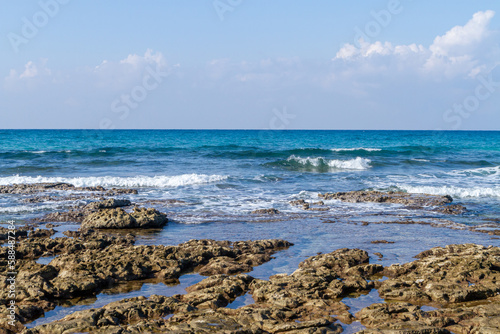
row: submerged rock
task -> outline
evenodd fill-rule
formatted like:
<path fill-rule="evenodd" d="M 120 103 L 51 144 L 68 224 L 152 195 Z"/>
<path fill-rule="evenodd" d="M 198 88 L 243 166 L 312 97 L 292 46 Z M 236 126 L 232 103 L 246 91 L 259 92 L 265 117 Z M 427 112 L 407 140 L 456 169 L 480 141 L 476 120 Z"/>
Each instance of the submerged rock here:
<path fill-rule="evenodd" d="M 132 204 L 129 200 L 123 199 L 119 199 L 109 198 L 111 199 L 107 199 L 100 201 L 92 202 L 86 205 L 84 208 L 85 211 L 95 211 L 101 209 L 108 209 L 122 207 L 129 206 Z"/>
<path fill-rule="evenodd" d="M 43 183 L 21 184 L 16 184 L 0 186 L 0 193 L 9 194 L 32 194 L 42 192 L 52 191 L 56 190 L 69 191 L 105 191 L 106 189 L 100 186 L 90 187 L 76 187 L 72 184 L 60 182 L 56 182 L 54 183 Z"/>
<path fill-rule="evenodd" d="M 390 203 L 421 206 L 437 206 L 447 204 L 453 201 L 452 197 L 448 195 L 442 196 L 438 195 L 420 194 L 411 194 L 403 192 L 397 192 L 389 191 L 391 192 L 369 191 L 352 191 L 348 192 L 343 192 L 318 194 L 318 196 L 327 200 L 340 200 L 346 202 L 350 202 L 354 203 L 365 202 Z"/>

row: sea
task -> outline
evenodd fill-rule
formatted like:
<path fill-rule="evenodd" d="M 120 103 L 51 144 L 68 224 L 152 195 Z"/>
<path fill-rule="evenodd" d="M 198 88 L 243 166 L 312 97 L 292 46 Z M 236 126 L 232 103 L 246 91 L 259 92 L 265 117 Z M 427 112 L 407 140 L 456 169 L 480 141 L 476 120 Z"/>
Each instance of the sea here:
<path fill-rule="evenodd" d="M 500 230 L 500 131 L 384 131 L 226 130 L 0 130 L 0 186 L 21 183 L 66 182 L 78 187 L 101 186 L 108 188 L 137 188 L 138 194 L 119 195 L 139 205 L 155 208 L 168 214 L 169 224 L 160 230 L 137 232 L 137 244 L 156 244 L 173 245 L 193 239 L 240 240 L 282 238 L 295 244 L 288 249 L 277 253 L 272 261 L 256 268 L 249 274 L 263 279 L 278 273 L 292 273 L 301 261 L 320 252 L 325 253 L 344 247 L 365 249 L 372 255 L 372 262 L 387 265 L 412 261 L 419 252 L 434 247 L 467 242 L 499 246 L 500 241 L 494 232 Z M 353 190 L 400 191 L 417 194 L 450 195 L 456 204 L 464 205 L 469 211 L 459 215 L 449 215 L 425 209 L 410 208 L 395 204 L 373 203 L 347 203 L 334 200 L 324 201 L 326 211 L 304 210 L 288 202 L 300 199 L 313 203 L 319 201 L 318 194 Z M 87 203 L 93 199 L 57 200 L 26 204 L 27 195 L 0 194 L 0 224 L 12 220 L 20 225 L 51 212 L 68 210 L 74 205 Z M 64 305 L 37 321 L 33 325 L 57 319 L 80 308 L 93 307 L 134 294 L 138 295 L 178 293 L 180 286 L 167 286 L 161 283 L 145 282 L 126 293 L 100 293 L 101 298 L 70 306 Z M 66 230 L 78 229 L 77 223 L 62 223 L 57 229 L 56 237 Z M 269 208 L 280 210 L 278 215 L 251 214 L 255 210 Z M 202 279 L 195 274 L 185 277 L 186 284 Z M 359 325 L 345 325 L 345 333 L 353 332 Z M 354 298 L 350 302 L 354 311 L 361 299 Z M 74 194 L 55 191 L 54 197 Z M 377 300 L 378 296 L 372 293 L 365 300 Z M 247 295 L 241 305 L 253 302 Z M 375 240 L 387 240 L 391 243 L 371 243 Z M 375 252 L 383 254 L 382 258 L 375 256 Z"/>

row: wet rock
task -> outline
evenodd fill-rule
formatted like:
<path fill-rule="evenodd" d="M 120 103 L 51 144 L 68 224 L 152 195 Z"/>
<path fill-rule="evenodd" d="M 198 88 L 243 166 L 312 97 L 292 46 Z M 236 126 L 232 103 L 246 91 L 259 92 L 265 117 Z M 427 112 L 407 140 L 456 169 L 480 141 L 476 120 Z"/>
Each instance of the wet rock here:
<path fill-rule="evenodd" d="M 53 229 L 37 229 L 32 232 L 29 233 L 29 237 L 32 238 L 48 238 L 55 234 L 56 231 Z"/>
<path fill-rule="evenodd" d="M 9 194 L 31 194 L 39 192 L 58 190 L 74 190 L 75 186 L 67 183 L 35 183 L 33 184 L 17 184 L 0 186 L 0 193 Z"/>
<path fill-rule="evenodd" d="M 74 222 L 81 223 L 85 220 L 87 216 L 102 209 L 106 209 L 123 207 L 131 205 L 131 203 L 129 200 L 117 199 L 112 198 L 99 201 L 92 202 L 84 206 L 76 207 L 68 211 L 62 212 L 52 212 L 42 217 L 33 220 L 40 223 L 45 222 Z"/>
<path fill-rule="evenodd" d="M 368 263 L 368 253 L 360 250 L 341 249 L 331 253 L 318 255 L 307 259 L 299 264 L 299 269 L 290 275 L 282 274 L 271 276 L 269 281 L 255 280 L 251 285 L 251 293 L 257 305 L 265 305 L 275 311 L 281 311 L 282 318 L 287 321 L 292 321 L 296 320 L 307 321 L 330 316 L 335 313 L 338 318 L 345 322 L 350 322 L 352 318 L 346 306 L 337 300 L 353 292 L 369 291 L 374 287 L 374 283 L 366 279 L 384 268 L 379 265 L 372 265 Z"/>
<path fill-rule="evenodd" d="M 134 244 L 135 240 L 132 235 L 122 236 L 111 236 L 96 232 L 92 230 L 78 231 L 71 232 L 67 231 L 63 233 L 73 238 L 32 238 L 26 239 L 19 242 L 16 246 L 16 255 L 21 259 L 35 259 L 42 256 L 51 256 L 61 254 L 70 254 L 87 249 L 103 249 L 113 244 L 126 246 Z M 7 258 L 7 248 L 3 247 L 0 250 L 0 258 Z"/>
<path fill-rule="evenodd" d="M 90 198 L 94 198 L 98 200 L 104 200 L 105 198 L 99 195 L 93 194 L 88 194 L 84 195 L 68 195 L 52 196 L 48 195 L 36 196 L 25 198 L 21 200 L 24 203 L 38 203 L 51 202 L 74 201 L 82 201 L 87 200 Z"/>
<path fill-rule="evenodd" d="M 57 182 L 59 183 L 43 183 L 21 184 L 16 184 L 0 186 L 0 193 L 9 194 L 33 194 L 42 192 L 61 191 L 81 191 L 102 192 L 106 189 L 100 186 L 90 187 L 75 187 L 74 185 L 67 183 Z"/>
<path fill-rule="evenodd" d="M 301 199 L 297 200 L 294 200 L 289 202 L 290 205 L 295 206 L 302 206 L 306 204 L 308 204 L 305 200 Z"/>
<path fill-rule="evenodd" d="M 442 206 L 450 203 L 454 200 L 450 196 L 446 195 L 445 196 L 424 194 L 411 194 L 403 192 L 395 192 L 365 191 L 352 191 L 348 192 L 343 192 L 319 194 L 318 196 L 326 200 L 340 200 L 346 202 L 358 203 L 363 202 L 389 203 L 400 204 L 407 206 L 413 206 L 419 208 L 429 206 Z"/>
<path fill-rule="evenodd" d="M 140 202 L 146 204 L 151 205 L 172 206 L 181 206 L 191 204 L 189 203 L 181 200 L 173 199 L 167 199 L 163 200 L 150 200 L 142 202 Z"/>
<path fill-rule="evenodd" d="M 274 208 L 270 208 L 268 209 L 258 209 L 251 212 L 253 214 L 270 215 L 280 214 L 281 212 L 278 210 Z"/>
<path fill-rule="evenodd" d="M 451 214 L 455 215 L 462 214 L 466 213 L 468 210 L 464 206 L 456 204 L 452 204 L 450 205 L 444 205 L 433 209 L 433 211 L 440 212 L 446 214 Z"/>
<path fill-rule="evenodd" d="M 168 221 L 167 216 L 154 209 L 140 208 L 136 207 L 133 212 L 129 214 L 121 208 L 107 209 L 102 209 L 86 216 L 82 223 L 82 228 L 112 229 L 133 228 L 158 228 L 164 226 Z"/>
<path fill-rule="evenodd" d="M 389 304 L 374 304 L 361 310 L 355 315 L 363 325 L 370 329 L 359 332 L 366 334 L 377 333 L 391 333 L 440 334 L 451 333 L 442 326 L 439 327 L 430 325 L 426 313 L 421 310 L 419 306 L 415 306 L 407 303 L 393 303 Z M 445 326 L 449 324 L 449 319 L 442 319 Z"/>
<path fill-rule="evenodd" d="M 85 211 L 92 211 L 90 212 L 96 211 L 102 209 L 107 209 L 123 207 L 132 205 L 130 201 L 125 199 L 117 199 L 111 198 L 105 200 L 94 202 L 87 204 L 84 208 Z"/>
<path fill-rule="evenodd" d="M 55 224 L 49 223 L 44 226 L 47 228 L 52 228 L 60 226 L 59 224 Z"/>
<path fill-rule="evenodd" d="M 138 190 L 134 189 L 120 188 L 113 188 L 111 189 L 106 191 L 104 195 L 107 196 L 114 196 L 126 194 L 138 194 Z"/>
<path fill-rule="evenodd" d="M 390 278 L 382 283 L 379 292 L 382 298 L 418 303 L 426 303 L 433 302 L 440 305 L 477 300 L 482 300 L 500 293 L 500 247 L 487 247 L 471 244 L 451 245 L 444 247 L 435 247 L 416 256 L 419 260 L 403 265 L 392 265 L 384 270 L 384 274 Z"/>
<path fill-rule="evenodd" d="M 88 213 L 80 209 L 78 210 L 72 210 L 64 212 L 52 212 L 44 216 L 39 218 L 35 218 L 33 221 L 41 223 L 48 222 L 73 222 L 82 223 Z"/>
<path fill-rule="evenodd" d="M 367 307 L 356 313 L 356 316 L 365 327 L 369 328 L 359 333 L 455 333 L 459 334 L 474 333 L 498 333 L 500 329 L 500 301 L 498 296 L 489 299 L 482 304 L 477 305 L 471 304 L 463 304 L 447 308 L 425 311 L 421 307 L 407 303 L 401 303 L 395 302 L 374 304 Z"/>
<path fill-rule="evenodd" d="M 0 241 L 4 241 L 9 239 L 9 236 L 14 237 L 18 240 L 22 238 L 26 238 L 28 236 L 28 232 L 33 228 L 26 226 L 16 226 L 15 230 L 14 228 L 13 230 L 5 227 L 0 227 Z"/>
<path fill-rule="evenodd" d="M 370 242 L 373 244 L 391 244 L 395 243 L 393 241 L 381 240 L 374 240 Z"/>
<path fill-rule="evenodd" d="M 127 239 L 122 237 L 117 239 L 122 244 L 116 243 L 108 244 L 110 240 L 97 239 L 97 232 L 88 231 L 68 233 L 82 238 L 77 241 L 69 238 L 59 238 L 65 240 L 36 239 L 31 242 L 32 252 L 38 251 L 38 255 L 42 244 L 55 255 L 63 246 L 68 250 L 67 254 L 60 254 L 47 265 L 42 265 L 28 259 L 20 261 L 16 283 L 17 293 L 16 300 L 17 305 L 34 305 L 46 311 L 54 307 L 54 301 L 58 299 L 67 299 L 94 294 L 117 283 L 156 277 L 166 282 L 174 282 L 182 273 L 196 269 L 213 274 L 219 274 L 216 267 L 211 265 L 216 257 L 220 257 L 242 262 L 241 270 L 251 269 L 252 264 L 257 265 L 269 260 L 271 254 L 283 248 L 288 247 L 292 244 L 282 240 L 267 240 L 235 242 L 206 240 L 193 240 L 177 246 L 133 246 L 126 244 Z M 6 277 L 0 273 L 0 301 L 6 301 Z M 25 249 L 19 245 L 19 254 L 26 253 Z M 53 241 L 57 246 L 45 244 Z M 211 269 L 203 269 L 206 264 Z"/>
<path fill-rule="evenodd" d="M 296 200 L 288 202 L 293 206 L 302 206 L 303 211 L 304 210 L 319 211 L 327 211 L 330 209 L 326 208 L 311 207 L 311 205 L 316 206 L 324 206 L 324 202 L 322 201 L 315 202 L 313 203 L 309 203 L 302 199 L 298 200 Z"/>
<path fill-rule="evenodd" d="M 102 308 L 76 312 L 57 321 L 27 330 L 26 334 L 64 333 L 88 331 L 94 333 L 109 333 L 122 332 L 126 333 L 153 332 L 188 333 L 342 333 L 342 327 L 335 323 L 336 319 L 322 314 L 311 314 L 309 319 L 298 319 L 293 310 L 267 303 L 257 303 L 236 309 L 225 308 L 228 304 L 249 291 L 255 282 L 262 282 L 250 276 L 241 274 L 236 276 L 214 275 L 186 289 L 187 294 L 168 297 L 154 295 L 147 299 L 143 297 L 132 298 L 108 304 Z M 325 305 L 320 302 L 321 296 L 309 295 L 316 303 L 309 303 L 308 307 L 319 309 Z M 338 303 L 335 308 L 336 312 L 348 314 L 345 304 Z M 240 248 L 247 242 L 240 242 Z M 248 248 L 255 246 L 247 243 Z M 304 296 L 303 300 L 309 298 Z"/>

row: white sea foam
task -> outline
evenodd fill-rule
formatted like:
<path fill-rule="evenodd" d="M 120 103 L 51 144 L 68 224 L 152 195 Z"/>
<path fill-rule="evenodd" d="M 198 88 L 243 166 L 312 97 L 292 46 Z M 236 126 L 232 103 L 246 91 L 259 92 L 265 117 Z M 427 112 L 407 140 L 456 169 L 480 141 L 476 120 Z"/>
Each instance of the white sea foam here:
<path fill-rule="evenodd" d="M 474 176 L 479 176 L 496 177 L 500 177 L 500 166 L 496 166 L 494 167 L 487 167 L 457 171 L 454 171 L 447 173 L 452 175 L 467 176 L 473 175 Z"/>
<path fill-rule="evenodd" d="M 184 174 L 173 176 L 156 176 L 152 177 L 146 176 L 124 177 L 105 176 L 99 177 L 44 177 L 40 176 L 34 177 L 17 175 L 13 176 L 0 178 L 0 185 L 7 185 L 19 183 L 33 183 L 56 182 L 63 182 L 72 184 L 78 187 L 96 186 L 111 187 L 150 187 L 157 188 L 176 187 L 217 182 L 225 180 L 229 176 L 216 175 L 194 174 Z"/>
<path fill-rule="evenodd" d="M 41 154 L 47 153 L 47 151 L 41 150 L 39 151 L 23 151 L 26 153 Z"/>
<path fill-rule="evenodd" d="M 293 155 L 286 160 L 289 161 L 293 161 L 305 166 L 312 166 L 314 167 L 327 166 L 333 169 L 342 169 L 365 170 L 370 168 L 371 159 L 369 159 L 358 157 L 354 159 L 346 160 L 327 159 L 322 157 L 312 158 L 310 157 L 304 158 Z"/>
<path fill-rule="evenodd" d="M 370 152 L 377 151 L 382 151 L 382 149 L 376 148 L 369 148 L 359 147 L 357 148 L 332 148 L 331 151 L 339 152 L 346 151 L 357 151 L 361 150 Z"/>
<path fill-rule="evenodd" d="M 469 188 L 453 186 L 418 186 L 404 185 L 398 184 L 397 187 L 402 190 L 406 191 L 410 193 L 421 193 L 436 195 L 450 195 L 457 198 L 466 198 L 489 197 L 500 197 L 500 187 L 469 187 Z"/>
<path fill-rule="evenodd" d="M 57 209 L 61 207 L 61 205 L 59 204 L 52 204 L 47 205 L 39 205 L 35 206 L 27 205 L 14 206 L 6 207 L 1 207 L 0 209 L 0 213 L 23 213 L 34 212 L 50 210 Z"/>

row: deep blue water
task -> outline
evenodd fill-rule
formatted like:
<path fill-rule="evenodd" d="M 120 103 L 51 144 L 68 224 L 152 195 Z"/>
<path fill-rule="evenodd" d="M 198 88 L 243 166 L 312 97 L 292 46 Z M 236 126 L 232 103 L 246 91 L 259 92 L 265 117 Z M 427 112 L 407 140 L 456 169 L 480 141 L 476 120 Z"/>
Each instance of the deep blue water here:
<path fill-rule="evenodd" d="M 143 196 L 154 198 L 172 198 L 198 204 L 182 211 L 203 211 L 205 215 L 225 213 L 242 214 L 256 208 L 276 206 L 283 211 L 290 211 L 286 201 L 292 198 L 315 198 L 318 192 L 367 189 L 400 190 L 416 193 L 449 194 L 459 201 L 483 208 L 482 214 L 498 214 L 497 207 L 500 197 L 500 132 L 376 131 L 233 131 L 201 130 L 129 131 L 1 130 L 0 135 L 0 184 L 52 181 L 65 181 L 79 186 L 100 185 L 107 187 L 141 187 Z M 24 213 L 36 210 L 28 206 L 24 212 L 20 207 L 13 208 L 9 199 L 3 196 L 1 213 Z"/>

